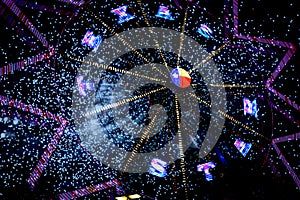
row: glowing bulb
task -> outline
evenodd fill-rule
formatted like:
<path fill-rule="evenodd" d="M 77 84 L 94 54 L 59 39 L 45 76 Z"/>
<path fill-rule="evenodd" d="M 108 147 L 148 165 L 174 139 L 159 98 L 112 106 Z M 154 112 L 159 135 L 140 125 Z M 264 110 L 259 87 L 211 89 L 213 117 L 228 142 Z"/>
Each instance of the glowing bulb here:
<path fill-rule="evenodd" d="M 138 194 L 135 194 L 127 196 L 131 199 L 137 199 L 141 197 L 142 196 Z"/>

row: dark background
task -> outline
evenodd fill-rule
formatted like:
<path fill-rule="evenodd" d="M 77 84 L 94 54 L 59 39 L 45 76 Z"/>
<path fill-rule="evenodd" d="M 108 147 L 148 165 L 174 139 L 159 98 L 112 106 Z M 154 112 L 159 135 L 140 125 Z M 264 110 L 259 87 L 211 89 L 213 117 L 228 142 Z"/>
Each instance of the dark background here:
<path fill-rule="evenodd" d="M 217 145 L 204 160 L 197 157 L 199 149 L 191 146 L 185 154 L 186 174 L 189 197 L 185 196 L 180 160 L 169 166 L 173 171 L 164 179 L 148 174 L 131 174 L 123 173 L 104 167 L 90 157 L 87 151 L 80 146 L 80 139 L 73 129 L 71 115 L 71 97 L 73 84 L 79 63 L 69 60 L 68 56 L 83 58 L 91 49 L 82 47 L 78 42 L 89 27 L 95 28 L 105 38 L 112 37 L 113 33 L 101 33 L 103 29 L 93 17 L 86 15 L 86 10 L 92 10 L 105 20 L 104 21 L 118 33 L 139 26 L 146 26 L 145 21 L 141 18 L 129 24 L 116 24 L 116 17 L 108 13 L 111 9 L 124 4 L 129 5 L 128 12 L 140 16 L 141 12 L 136 1 L 84 1 L 80 6 L 66 1 L 16 1 L 12 1 L 55 50 L 55 54 L 49 58 L 0 77 L 0 95 L 21 101 L 62 116 L 70 121 L 34 190 L 30 188 L 26 181 L 54 134 L 59 124 L 50 120 L 44 120 L 40 116 L 20 111 L 12 107 L 1 105 L 0 137 L 0 199 L 57 199 L 59 194 L 108 181 L 115 177 L 122 183 L 121 189 L 125 195 L 136 193 L 143 194 L 143 199 L 157 198 L 162 199 L 300 199 L 299 188 L 271 144 L 271 139 L 292 134 L 299 133 L 299 111 L 293 108 L 281 99 L 264 88 L 226 88 L 229 114 L 266 137 L 267 141 L 256 135 L 245 135 L 246 131 L 227 119 L 224 130 Z M 284 56 L 286 49 L 247 40 L 239 40 L 233 37 L 232 0 L 206 0 L 194 1 L 187 3 L 198 11 L 192 13 L 186 25 L 186 34 L 198 40 L 209 52 L 217 48 L 224 39 L 224 29 L 215 27 L 224 25 L 224 15 L 228 15 L 229 23 L 228 33 L 231 44 L 245 48 L 228 47 L 213 59 L 221 68 L 226 84 L 263 84 Z M 278 1 L 257 0 L 253 1 L 239 1 L 238 21 L 240 34 L 292 43 L 297 50 L 271 86 L 299 105 L 300 75 L 299 65 L 300 47 L 300 3 L 296 0 Z M 5 1 L 0 1 L 0 68 L 48 51 L 30 30 L 8 7 Z M 300 176 L 299 140 L 293 140 L 286 142 L 278 143 L 278 147 L 298 177 Z M 182 19 L 187 1 L 163 1 L 178 20 L 171 24 L 165 24 L 154 18 L 148 17 L 155 26 L 169 27 L 180 31 Z M 215 29 L 222 30 L 217 33 L 218 42 L 206 41 L 193 32 L 200 22 L 195 19 L 203 14 L 208 17 Z M 262 115 L 259 121 L 242 115 L 240 100 L 245 96 L 256 98 L 257 94 L 262 94 L 263 98 L 258 100 Z M 195 170 L 196 165 L 212 160 L 219 166 L 211 170 L 214 180 L 210 182 L 205 180 L 204 174 Z M 232 144 L 237 136 L 255 144 L 244 158 Z M 81 199 L 113 199 L 120 194 L 113 188 L 89 194 Z M 145 10 L 150 16 L 156 13 L 156 8 L 159 2 L 141 1 L 149 4 Z M 295 119 L 291 121 L 271 106 L 276 105 Z M 270 54 L 250 50 L 261 47 L 270 50 Z M 257 78 L 253 78 L 252 72 L 257 73 Z M 226 162 L 220 159 L 222 154 Z M 80 50 L 75 51 L 76 45 Z M 200 137 L 204 133 L 198 132 Z M 229 14 L 224 11 L 225 7 Z"/>

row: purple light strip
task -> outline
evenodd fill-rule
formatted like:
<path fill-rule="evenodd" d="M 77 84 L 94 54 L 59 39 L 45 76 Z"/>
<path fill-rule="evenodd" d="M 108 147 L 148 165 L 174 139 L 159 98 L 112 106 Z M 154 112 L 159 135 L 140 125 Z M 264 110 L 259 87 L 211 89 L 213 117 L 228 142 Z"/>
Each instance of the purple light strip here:
<path fill-rule="evenodd" d="M 7 5 L 7 6 L 25 25 L 33 34 L 36 38 L 38 38 L 41 43 L 47 48 L 49 48 L 49 44 L 46 39 L 42 35 L 30 21 L 20 9 L 15 5 L 14 1 L 10 0 L 2 0 L 3 3 Z"/>
<path fill-rule="evenodd" d="M 234 20 L 233 18 L 234 28 L 234 34 L 235 36 L 238 35 L 238 0 L 233 0 L 233 16 Z"/>
<path fill-rule="evenodd" d="M 174 0 L 174 2 L 177 8 L 180 8 L 178 9 L 182 10 L 182 7 L 178 1 L 179 0 Z"/>
<path fill-rule="evenodd" d="M 25 33 L 25 29 L 17 24 L 18 20 L 13 17 L 10 11 L 10 9 L 8 12 L 7 6 L 1 5 L 0 6 L 0 16 L 6 21 L 9 26 L 14 27 L 14 31 L 20 36 L 23 37 L 23 36 L 27 38 L 25 42 L 31 47 L 33 48 L 37 45 L 35 44 L 34 44 L 31 38 L 26 36 L 29 34 Z"/>
<path fill-rule="evenodd" d="M 295 46 L 291 43 L 279 41 L 271 39 L 260 38 L 248 36 L 246 36 L 239 34 L 238 29 L 238 0 L 233 0 L 233 6 L 234 24 L 234 34 L 237 38 L 252 41 L 257 42 L 270 44 L 274 45 L 288 48 L 295 52 Z M 281 71 L 280 69 L 279 72 Z M 275 79 L 275 76 L 274 77 Z"/>
<path fill-rule="evenodd" d="M 0 76 L 11 73 L 15 71 L 25 67 L 47 59 L 51 57 L 51 56 L 55 54 L 55 50 L 52 47 L 48 49 L 51 51 L 41 54 L 39 54 L 37 55 L 26 59 L 15 63 L 11 63 L 7 65 L 0 68 Z"/>
<path fill-rule="evenodd" d="M 274 46 L 278 46 L 287 48 L 295 50 L 295 46 L 291 43 L 281 41 L 270 39 L 261 38 L 248 36 L 245 36 L 237 33 L 235 36 L 240 39 L 241 39 L 257 42 L 263 43 L 270 44 Z"/>
<path fill-rule="evenodd" d="M 288 98 L 282 94 L 280 93 L 276 90 L 269 86 L 267 86 L 268 89 L 279 97 L 294 108 L 298 111 L 300 111 L 300 106 L 298 105 L 293 101 Z"/>
<path fill-rule="evenodd" d="M 72 4 L 76 6 L 80 6 L 84 4 L 86 2 L 83 0 L 79 1 L 73 0 L 59 0 L 57 1 L 69 4 Z"/>
<path fill-rule="evenodd" d="M 225 13 L 224 16 L 225 28 L 224 29 L 226 30 L 224 30 L 226 41 L 229 37 L 229 29 L 230 31 L 229 24 L 229 19 L 227 15 L 228 13 L 228 9 L 226 4 L 224 8 Z"/>
<path fill-rule="evenodd" d="M 272 143 L 273 146 L 279 156 L 279 157 L 282 161 L 284 165 L 285 165 L 293 179 L 294 179 L 295 182 L 298 187 L 298 190 L 300 190 L 300 182 L 299 178 L 295 173 L 290 165 L 287 161 L 285 157 L 284 157 L 282 153 L 276 144 L 277 143 Z"/>
<path fill-rule="evenodd" d="M 269 101 L 268 103 L 270 107 L 271 107 L 275 109 L 283 115 L 292 122 L 298 125 L 299 127 L 300 125 L 300 121 L 296 119 L 291 115 L 289 113 L 282 109 L 278 106 L 274 104 L 275 103 Z M 262 95 L 259 95 L 260 99 L 264 100 Z"/>
<path fill-rule="evenodd" d="M 39 10 L 45 12 L 55 13 L 55 14 L 71 16 L 73 13 L 73 12 L 60 9 L 59 9 L 52 7 L 44 5 L 39 5 L 31 2 L 25 1 L 18 1 L 20 2 L 16 2 L 16 5 L 20 7 L 25 6 L 26 6 L 26 8 L 34 9 L 35 10 Z"/>
<path fill-rule="evenodd" d="M 58 195 L 58 198 L 61 200 L 65 200 L 74 199 L 80 197 L 86 196 L 99 191 L 107 189 L 112 187 L 119 186 L 121 185 L 119 181 L 115 179 L 111 181 L 99 184 L 92 186 L 90 186 L 76 190 L 64 193 Z"/>
<path fill-rule="evenodd" d="M 275 168 L 275 164 L 272 162 L 271 158 L 268 158 L 268 161 L 269 165 L 272 169 L 272 170 L 276 177 L 280 176 L 279 175 L 276 166 Z"/>
<path fill-rule="evenodd" d="M 247 47 L 243 45 L 231 44 L 229 44 L 231 47 L 239 49 L 249 50 L 262 53 L 265 54 L 276 54 L 276 52 L 274 50 L 264 49 L 256 47 Z"/>
<path fill-rule="evenodd" d="M 37 164 L 31 173 L 27 181 L 29 183 L 31 188 L 34 189 L 36 183 L 42 174 L 43 171 L 45 167 L 48 163 L 49 159 L 56 148 L 56 146 L 58 143 L 61 137 L 62 136 L 67 123 L 67 120 L 60 116 L 57 116 L 49 112 L 45 111 L 42 110 L 31 105 L 28 105 L 10 98 L 3 96 L 0 95 L 0 104 L 4 106 L 9 106 L 24 111 L 29 112 L 33 114 L 41 116 L 45 119 L 54 120 L 60 123 L 61 124 L 57 131 L 53 137 L 39 160 Z"/>
<path fill-rule="evenodd" d="M 54 120 L 62 124 L 67 122 L 66 121 L 63 117 L 60 116 L 57 116 L 47 111 L 44 111 L 31 105 L 25 104 L 19 101 L 12 99 L 9 98 L 5 96 L 0 95 L 0 104 L 4 106 L 9 106 L 26 112 L 30 112 L 32 114 L 39 115 L 46 119 Z"/>
<path fill-rule="evenodd" d="M 36 166 L 33 171 L 30 175 L 29 179 L 27 179 L 27 181 L 30 185 L 31 189 L 35 187 L 35 184 L 40 177 L 45 166 L 46 166 L 51 155 L 55 149 L 57 144 L 60 137 L 63 132 L 63 130 L 60 130 L 64 127 L 62 125 L 60 128 L 59 126 L 58 132 L 52 139 L 48 147 L 44 153 Z M 24 120 L 19 113 L 15 113 L 9 112 L 4 116 L 16 117 L 21 120 L 24 121 Z M 37 125 L 42 125 L 42 123 L 37 119 L 29 119 L 25 117 L 25 122 L 31 121 L 30 122 L 30 123 L 34 123 Z"/>
<path fill-rule="evenodd" d="M 107 176 L 109 174 L 111 179 L 115 179 L 112 181 L 117 181 L 114 176 L 111 176 L 111 172 L 104 168 L 102 164 L 91 155 L 89 151 L 86 150 L 86 149 L 78 139 L 78 137 L 76 134 L 74 129 L 69 125 L 68 124 L 68 129 L 70 130 L 72 135 L 77 141 L 83 150 L 91 159 L 94 162 L 101 168 L 100 170 L 105 172 Z M 62 195 L 61 199 L 63 199 L 78 198 L 74 196 L 74 190 L 73 192 L 69 192 L 61 194 Z M 89 192 L 90 190 L 88 189 L 89 187 L 81 189 L 79 193 L 86 195 L 88 195 L 94 192 L 100 191 L 98 190 L 94 191 L 93 189 L 91 193 L 87 193 L 86 188 Z M 117 187 L 115 188 L 118 195 L 120 195 L 124 194 L 124 191 L 119 187 Z M 117 186 L 121 186 L 121 183 L 118 182 Z M 96 187 L 94 186 L 89 186 L 92 187 Z"/>
<path fill-rule="evenodd" d="M 59 128 L 58 129 L 51 141 L 48 145 L 43 154 L 36 165 L 32 172 L 31 172 L 29 177 L 27 180 L 27 181 L 33 190 L 36 184 L 36 183 L 41 176 L 43 172 L 44 169 L 48 163 L 49 159 L 55 150 L 58 143 L 60 139 L 64 132 L 64 130 L 66 126 L 66 122 L 63 122 Z"/>
<path fill-rule="evenodd" d="M 299 106 L 272 88 L 270 86 L 287 63 L 295 53 L 296 49 L 294 45 L 291 43 L 285 42 L 269 39 L 260 38 L 244 36 L 239 34 L 238 31 L 238 0 L 233 0 L 233 4 L 234 24 L 234 34 L 237 38 L 242 39 L 258 42 L 270 44 L 287 48 L 289 49 L 276 68 L 269 79 L 266 82 L 266 87 L 272 92 L 277 95 L 282 99 L 295 108 L 299 111 Z M 274 141 L 272 144 L 282 161 L 292 176 L 300 191 L 300 182 L 298 177 L 290 166 L 289 164 L 275 143 Z M 297 119 L 297 121 L 285 111 L 284 111 L 277 106 L 272 103 L 269 105 L 276 109 L 286 117 L 292 121 L 297 123 L 299 125 L 300 123 Z"/>
<path fill-rule="evenodd" d="M 233 4 L 234 24 L 234 28 L 235 36 L 240 39 L 243 39 L 256 42 L 265 43 L 273 45 L 282 47 L 287 48 L 289 49 L 284 56 L 270 77 L 266 82 L 266 87 L 272 92 L 277 95 L 282 99 L 299 111 L 299 105 L 298 105 L 294 102 L 293 102 L 283 95 L 278 92 L 274 89 L 270 87 L 270 84 L 272 84 L 278 75 L 286 65 L 287 63 L 292 57 L 295 54 L 296 48 L 292 43 L 284 42 L 276 40 L 270 39 L 260 38 L 241 35 L 238 32 L 238 0 L 233 0 Z"/>
<path fill-rule="evenodd" d="M 268 88 L 272 82 L 273 84 L 273 82 L 281 71 L 285 66 L 287 63 L 295 53 L 296 49 L 292 44 L 288 43 L 286 44 L 290 46 L 287 48 L 290 48 L 286 53 L 285 55 L 280 62 L 277 67 L 274 71 L 271 76 L 267 81 L 266 84 Z"/>
<path fill-rule="evenodd" d="M 262 164 L 263 167 L 266 163 L 267 161 L 272 170 L 275 176 L 278 177 L 281 175 L 278 173 L 276 168 L 275 165 L 272 160 L 269 156 L 270 155 L 271 145 L 270 145 L 267 152 L 262 151 L 263 155 L 264 153 L 265 159 Z"/>
<path fill-rule="evenodd" d="M 300 131 L 299 133 L 295 133 L 290 135 L 285 136 L 273 139 L 272 142 L 275 143 L 285 142 L 287 141 L 296 140 L 300 138 Z"/>
<path fill-rule="evenodd" d="M 270 77 L 266 82 L 266 86 L 269 87 L 274 81 L 278 75 L 286 65 L 287 63 L 295 53 L 296 49 L 294 45 L 291 43 L 285 42 L 269 39 L 260 38 L 245 36 L 237 34 L 236 33 L 236 37 L 240 39 L 243 39 L 252 41 L 257 42 L 270 44 L 287 48 L 289 49 L 286 53 L 282 59 L 279 63 L 277 67 L 274 71 Z M 265 51 L 264 49 L 261 51 Z M 273 90 L 272 92 L 274 92 Z"/>
<path fill-rule="evenodd" d="M 21 122 L 25 124 L 29 123 L 35 126 L 42 126 L 42 125 L 46 127 L 48 124 L 43 122 L 43 119 L 41 119 L 34 117 L 30 118 L 28 115 L 23 115 L 18 112 L 18 110 L 14 111 L 3 109 L 2 108 L 2 113 L 1 111 L 0 115 L 4 117 L 8 117 L 12 119 L 16 118 L 21 121 Z"/>
<path fill-rule="evenodd" d="M 298 124 L 296 125 L 300 126 L 300 121 L 296 119 L 287 112 L 286 111 L 282 109 L 278 106 L 271 102 L 269 102 L 269 104 L 270 106 L 278 111 L 288 119 L 292 122 Z"/>

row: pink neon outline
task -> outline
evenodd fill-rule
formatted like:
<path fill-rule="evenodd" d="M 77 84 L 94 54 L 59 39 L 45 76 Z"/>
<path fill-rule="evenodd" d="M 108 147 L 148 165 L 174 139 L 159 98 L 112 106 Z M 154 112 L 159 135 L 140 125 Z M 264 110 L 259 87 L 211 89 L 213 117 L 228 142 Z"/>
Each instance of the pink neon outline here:
<path fill-rule="evenodd" d="M 300 181 L 298 177 L 295 172 L 294 172 L 292 168 L 280 150 L 276 144 L 277 143 L 272 143 L 273 146 L 277 153 L 279 157 L 282 161 L 285 166 L 288 170 L 290 175 L 291 175 L 295 182 L 298 187 L 299 191 L 300 189 Z"/>
<path fill-rule="evenodd" d="M 285 66 L 295 53 L 296 52 L 296 48 L 292 43 L 286 42 L 270 39 L 260 38 L 248 36 L 243 35 L 238 32 L 238 0 L 233 0 L 233 4 L 234 24 L 234 36 L 237 38 L 251 41 L 256 42 L 264 43 L 287 48 L 289 49 L 279 63 L 277 67 L 273 72 L 272 74 L 266 82 L 266 87 L 272 92 L 277 95 L 282 99 L 297 110 L 299 111 L 299 105 L 298 105 L 294 102 L 293 102 L 283 95 L 279 95 L 277 94 L 281 94 L 274 89 L 269 86 L 274 82 L 274 81 Z"/>
<path fill-rule="evenodd" d="M 287 103 L 297 110 L 299 111 L 299 105 L 289 99 L 271 87 L 270 86 L 274 81 L 277 77 L 278 75 L 295 53 L 296 49 L 296 47 L 291 43 L 270 39 L 261 38 L 246 36 L 239 34 L 238 29 L 238 0 L 233 0 L 233 6 L 234 28 L 234 36 L 237 38 L 251 41 L 256 42 L 265 43 L 282 47 L 288 48 L 288 50 L 270 77 L 266 82 L 266 86 L 268 90 L 269 90 L 282 99 Z M 275 143 L 273 142 L 273 146 L 284 164 L 292 176 L 300 191 L 300 184 L 298 176 L 296 175 L 283 155 Z M 280 109 L 280 113 L 283 114 L 291 120 L 293 119 L 293 117 L 289 115 L 287 116 L 286 112 Z M 270 105 L 273 107 L 278 110 L 279 108 L 279 107 L 275 105 Z M 226 22 L 226 17 L 225 20 Z"/>
<path fill-rule="evenodd" d="M 284 136 L 277 138 L 273 139 L 272 142 L 273 143 L 277 143 L 289 141 L 296 140 L 300 139 L 300 131 L 299 133 L 295 133 L 290 135 Z"/>
<path fill-rule="evenodd" d="M 61 124 L 54 136 L 52 137 L 51 141 L 48 145 L 41 157 L 34 168 L 32 172 L 31 172 L 27 181 L 32 189 L 34 189 L 36 183 L 42 174 L 44 169 L 48 163 L 49 159 L 54 151 L 55 151 L 57 145 L 62 135 L 67 123 L 67 120 L 60 116 L 57 116 L 51 113 L 40 109 L 31 105 L 25 104 L 19 101 L 0 95 L 0 104 L 3 105 L 13 107 L 18 109 L 24 111 L 28 112 L 32 114 L 38 114 L 45 119 L 55 120 Z"/>
<path fill-rule="evenodd" d="M 15 71 L 25 67 L 26 66 L 34 64 L 41 61 L 45 60 L 49 58 L 53 55 L 55 54 L 55 52 L 54 48 L 51 47 L 50 50 L 50 52 L 42 53 L 44 54 L 39 54 L 37 55 L 26 59 L 15 63 L 11 63 L 7 65 L 0 68 L 0 76 L 11 73 Z"/>
<path fill-rule="evenodd" d="M 41 43 L 47 48 L 49 48 L 49 44 L 48 42 L 30 21 L 25 15 L 12 0 L 2 0 L 3 3 L 7 5 L 10 10 L 19 18 L 21 22 L 23 22 L 26 27 L 31 31 L 36 38 L 38 38 Z"/>
<path fill-rule="evenodd" d="M 115 186 L 120 186 L 120 183 L 117 179 L 113 180 L 95 185 L 89 186 L 79 189 L 68 192 L 67 192 L 57 195 L 59 198 L 61 200 L 75 199 L 76 198 L 86 196 L 95 192 L 101 191 Z"/>

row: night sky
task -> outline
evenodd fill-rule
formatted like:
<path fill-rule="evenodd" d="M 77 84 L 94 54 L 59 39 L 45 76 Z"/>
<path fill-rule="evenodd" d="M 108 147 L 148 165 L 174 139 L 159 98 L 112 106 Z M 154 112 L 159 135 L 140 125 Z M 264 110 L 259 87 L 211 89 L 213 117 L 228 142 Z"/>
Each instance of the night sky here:
<path fill-rule="evenodd" d="M 216 199 L 300 199 L 300 106 L 300 65 L 300 3 L 296 0 L 275 2 L 266 0 L 204 0 L 128 1 L 90 0 L 86 1 L 60 0 L 45 1 L 37 0 L 1 0 L 0 5 L 0 159 L 0 199 L 116 199 L 121 196 L 133 199 L 129 195 L 138 194 L 140 199 L 177 199 L 181 200 Z"/>

